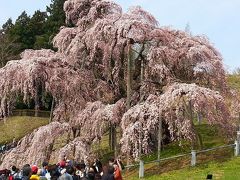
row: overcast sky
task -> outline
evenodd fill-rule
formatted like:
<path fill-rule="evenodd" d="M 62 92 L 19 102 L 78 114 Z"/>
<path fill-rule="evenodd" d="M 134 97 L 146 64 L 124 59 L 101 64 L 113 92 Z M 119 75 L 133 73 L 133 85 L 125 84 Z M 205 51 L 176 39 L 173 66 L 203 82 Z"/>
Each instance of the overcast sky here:
<path fill-rule="evenodd" d="M 218 50 L 222 53 L 226 69 L 231 70 L 235 69 L 236 67 L 240 67 L 240 0 L 166 0 L 114 0 L 123 7 L 125 12 L 129 6 L 139 5 L 154 15 L 159 22 L 160 26 L 171 26 L 174 28 L 184 30 L 187 24 L 190 24 L 190 29 L 193 35 L 203 34 L 209 37 L 210 40 Z M 46 10 L 46 5 L 50 4 L 51 0 L 1 0 L 0 13 L 0 22 L 1 26 L 10 16 L 14 20 L 25 10 L 28 14 L 32 15 L 35 10 Z"/>

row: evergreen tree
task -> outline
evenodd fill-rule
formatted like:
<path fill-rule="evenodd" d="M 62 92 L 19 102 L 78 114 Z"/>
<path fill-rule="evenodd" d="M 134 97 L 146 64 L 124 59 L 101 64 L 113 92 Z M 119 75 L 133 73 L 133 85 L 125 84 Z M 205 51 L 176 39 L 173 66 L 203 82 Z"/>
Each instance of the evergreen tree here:
<path fill-rule="evenodd" d="M 51 2 L 50 6 L 47 6 L 47 10 L 48 16 L 46 23 L 46 30 L 48 31 L 45 33 L 49 36 L 50 40 L 51 41 L 54 36 L 59 32 L 59 28 L 64 25 L 65 25 L 65 21 L 66 17 L 63 8 L 64 2 L 67 0 L 52 0 L 52 4 Z"/>
<path fill-rule="evenodd" d="M 12 40 L 14 39 L 15 40 L 20 44 L 20 48 L 18 52 L 20 53 L 22 50 L 26 49 L 33 48 L 34 40 L 34 34 L 31 29 L 30 27 L 30 23 L 31 19 L 24 10 L 22 13 L 17 19 L 14 26 L 11 29 L 9 33 Z"/>
<path fill-rule="evenodd" d="M 1 41 L 0 46 L 0 67 L 6 66 L 5 65 L 10 59 L 14 59 L 18 58 L 16 56 L 17 52 L 16 54 L 16 49 L 18 49 L 18 44 L 13 41 L 15 40 L 11 40 L 8 35 L 9 34 L 5 33 L 6 29 L 2 29 L 1 31 L 0 29 L 0 43 Z"/>
<path fill-rule="evenodd" d="M 34 35 L 34 41 L 33 48 L 35 49 L 50 48 L 48 38 L 45 33 L 47 32 L 46 27 L 47 14 L 46 12 L 42 12 L 38 10 L 38 11 L 35 12 L 30 21 L 30 28 Z"/>
<path fill-rule="evenodd" d="M 6 21 L 7 22 L 3 24 L 2 27 L 2 33 L 3 31 L 6 35 L 8 33 L 10 29 L 14 26 L 12 22 L 12 19 L 10 18 Z"/>

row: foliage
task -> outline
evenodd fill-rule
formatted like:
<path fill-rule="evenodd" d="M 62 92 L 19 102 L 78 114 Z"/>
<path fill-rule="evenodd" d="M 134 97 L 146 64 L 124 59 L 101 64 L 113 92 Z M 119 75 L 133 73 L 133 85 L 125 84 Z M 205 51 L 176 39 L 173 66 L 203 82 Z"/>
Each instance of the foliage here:
<path fill-rule="evenodd" d="M 24 162 L 28 162 L 31 164 L 36 164 L 40 165 L 42 162 L 42 160 L 48 159 L 51 152 L 51 145 L 58 136 L 69 129 L 69 125 L 66 123 L 53 122 L 45 126 L 43 126 L 38 129 L 36 129 L 31 133 L 22 138 L 18 144 L 18 148 L 16 148 L 5 154 L 4 155 L 4 159 L 1 165 L 1 167 L 5 167 L 10 168 L 11 164 L 18 164 L 18 166 L 22 166 L 26 163 Z M 8 159 L 7 161 L 5 160 Z"/>
<path fill-rule="evenodd" d="M 0 48 L 0 67 L 4 67 L 8 61 L 12 59 L 16 59 L 18 57 L 14 54 L 16 54 L 16 49 L 20 46 L 14 41 L 16 40 L 11 40 L 9 36 L 7 35 L 9 34 L 5 34 L 5 31 L 0 32 L 0 43 L 1 41 Z"/>
<path fill-rule="evenodd" d="M 50 6 L 47 6 L 47 7 L 46 11 L 48 15 L 46 23 L 46 33 L 51 36 L 54 37 L 55 35 L 59 30 L 59 28 L 65 24 L 65 11 L 64 13 L 63 8 L 64 2 L 67 0 L 52 0 Z"/>
<path fill-rule="evenodd" d="M 52 48 L 52 39 L 59 30 L 60 27 L 65 24 L 65 14 L 63 10 L 63 5 L 66 0 L 52 0 L 51 4 L 47 7 L 46 12 L 42 12 L 38 9 L 32 16 L 32 17 L 28 15 L 24 10 L 13 25 L 12 19 L 8 19 L 6 23 L 2 25 L 2 30 L 7 37 L 8 37 L 10 42 L 15 42 L 19 46 L 15 48 L 14 55 L 19 55 L 23 50 L 28 49 L 33 49 Z M 7 62 L 11 56 L 5 53 L 4 60 Z M 1 41 L 4 46 L 7 46 L 8 43 Z"/>

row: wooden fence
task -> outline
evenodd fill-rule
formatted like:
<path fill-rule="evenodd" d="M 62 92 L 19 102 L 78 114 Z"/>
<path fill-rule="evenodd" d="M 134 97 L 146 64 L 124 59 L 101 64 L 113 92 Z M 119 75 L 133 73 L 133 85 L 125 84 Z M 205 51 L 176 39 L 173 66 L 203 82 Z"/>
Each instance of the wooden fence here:
<path fill-rule="evenodd" d="M 165 158 L 161 158 L 158 160 L 156 160 L 145 162 L 142 160 L 139 161 L 139 163 L 128 165 L 125 167 L 128 169 L 134 167 L 138 167 L 139 169 L 139 178 L 143 178 L 144 176 L 145 171 L 144 169 L 144 165 L 154 163 L 158 163 L 163 162 L 169 160 L 177 160 L 178 158 L 185 157 L 190 157 L 190 161 L 189 166 L 195 167 L 198 163 L 198 155 L 202 154 L 203 153 L 214 151 L 221 149 L 234 148 L 234 154 L 235 156 L 239 156 L 240 154 L 240 131 L 238 131 L 237 134 L 237 138 L 234 144 L 225 145 L 221 146 L 215 147 L 208 149 L 196 151 L 197 150 L 191 150 L 191 152 L 179 155 L 169 157 Z"/>
<path fill-rule="evenodd" d="M 50 111 L 37 111 L 30 109 L 24 109 L 22 110 L 13 110 L 11 116 L 28 116 L 43 117 L 50 117 Z"/>

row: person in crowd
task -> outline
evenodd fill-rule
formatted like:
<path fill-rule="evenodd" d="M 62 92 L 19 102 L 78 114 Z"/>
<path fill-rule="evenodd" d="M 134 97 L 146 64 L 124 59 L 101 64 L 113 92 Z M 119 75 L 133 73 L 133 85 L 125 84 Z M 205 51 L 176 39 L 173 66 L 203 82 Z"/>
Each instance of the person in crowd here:
<path fill-rule="evenodd" d="M 62 175 L 63 174 L 66 172 L 66 167 L 65 169 L 66 165 L 66 161 L 65 160 L 61 160 L 59 163 L 59 171 Z"/>
<path fill-rule="evenodd" d="M 114 179 L 117 180 L 123 180 L 122 177 L 120 169 L 118 164 L 115 164 L 113 165 L 114 169 Z"/>
<path fill-rule="evenodd" d="M 14 175 L 15 175 L 17 170 L 16 166 L 13 165 L 11 169 L 11 172 L 9 176 L 9 180 L 13 180 L 14 179 Z"/>
<path fill-rule="evenodd" d="M 38 167 L 35 165 L 34 164 L 31 168 L 32 172 L 32 174 L 30 178 L 30 180 L 40 180 L 40 176 L 36 173 L 38 173 Z"/>
<path fill-rule="evenodd" d="M 61 173 L 60 173 L 58 165 L 54 164 L 55 165 L 48 165 L 48 172 L 45 177 L 49 180 L 51 179 L 52 180 L 57 180 L 61 175 Z"/>
<path fill-rule="evenodd" d="M 42 167 L 40 176 L 45 176 L 48 172 L 48 162 L 44 161 L 42 164 Z"/>
<path fill-rule="evenodd" d="M 97 159 L 95 159 L 93 164 L 92 161 L 88 161 L 86 165 L 83 161 L 79 162 L 68 160 L 61 160 L 58 164 L 50 165 L 46 162 L 42 162 L 42 168 L 40 169 L 35 165 L 31 166 L 28 164 L 24 165 L 21 171 L 14 166 L 12 166 L 11 171 L 7 170 L 0 170 L 0 180 L 57 180 L 122 180 L 121 172 L 122 166 L 119 160 L 115 160 L 110 157 L 108 165 L 103 167 L 101 162 Z"/>
<path fill-rule="evenodd" d="M 93 163 L 94 170 L 96 174 L 100 174 L 102 171 L 102 167 L 103 169 L 102 164 L 99 159 L 95 159 L 94 164 Z"/>
<path fill-rule="evenodd" d="M 122 168 L 119 160 L 117 159 L 115 162 L 114 158 L 110 158 L 109 161 L 109 166 L 113 166 L 114 168 L 114 179 L 117 180 L 122 180 L 122 177 L 121 172 Z"/>
<path fill-rule="evenodd" d="M 16 168 L 16 173 L 14 175 L 14 180 L 21 180 L 21 178 L 22 178 L 20 169 Z"/>
<path fill-rule="evenodd" d="M 72 165 L 68 165 L 67 167 L 66 165 L 66 173 L 67 173 L 72 176 L 73 180 L 79 180 L 80 178 L 80 177 L 76 175 L 74 167 Z"/>
<path fill-rule="evenodd" d="M 7 180 L 11 172 L 10 170 L 6 169 L 2 170 L 0 170 L 0 179 L 3 180 Z"/>
<path fill-rule="evenodd" d="M 21 180 L 21 176 L 20 171 L 17 167 L 16 169 L 16 166 L 13 165 L 11 169 L 11 174 L 10 172 L 9 180 Z"/>
<path fill-rule="evenodd" d="M 89 171 L 91 166 L 89 161 L 88 159 L 85 163 L 85 171 L 87 175 Z"/>
<path fill-rule="evenodd" d="M 59 180 L 73 180 L 73 178 L 71 174 L 68 173 L 72 173 L 72 167 L 71 166 L 67 166 L 65 169 L 65 171 L 59 178 Z"/>
<path fill-rule="evenodd" d="M 94 168 L 92 167 L 90 167 L 87 174 L 87 178 L 90 180 L 95 180 L 95 175 Z"/>
<path fill-rule="evenodd" d="M 32 174 L 32 170 L 29 164 L 27 164 L 23 166 L 22 171 L 22 180 L 29 180 Z"/>
<path fill-rule="evenodd" d="M 80 179 L 81 178 L 85 178 L 87 175 L 86 170 L 86 166 L 84 162 L 82 161 L 79 166 L 79 171 L 80 169 L 79 174 Z"/>
<path fill-rule="evenodd" d="M 66 162 L 66 166 L 70 165 L 71 166 L 75 165 L 73 164 L 75 163 L 71 160 L 67 159 Z"/>
<path fill-rule="evenodd" d="M 102 179 L 100 180 L 114 180 L 114 167 L 110 165 L 111 166 L 104 166 L 103 168 L 103 172 Z"/>

